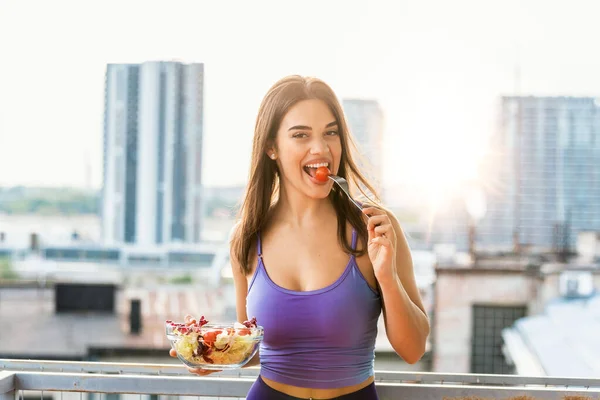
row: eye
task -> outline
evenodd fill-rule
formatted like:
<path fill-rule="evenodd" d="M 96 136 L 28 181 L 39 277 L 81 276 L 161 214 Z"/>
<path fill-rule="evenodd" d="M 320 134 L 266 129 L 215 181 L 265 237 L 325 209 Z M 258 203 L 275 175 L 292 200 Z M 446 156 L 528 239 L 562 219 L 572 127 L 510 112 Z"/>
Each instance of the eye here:
<path fill-rule="evenodd" d="M 337 130 L 329 130 L 331 131 L 327 131 L 326 134 L 328 136 L 335 136 L 339 134 Z"/>
<path fill-rule="evenodd" d="M 302 132 L 297 132 L 292 135 L 293 138 L 305 138 L 309 136 L 306 133 Z"/>

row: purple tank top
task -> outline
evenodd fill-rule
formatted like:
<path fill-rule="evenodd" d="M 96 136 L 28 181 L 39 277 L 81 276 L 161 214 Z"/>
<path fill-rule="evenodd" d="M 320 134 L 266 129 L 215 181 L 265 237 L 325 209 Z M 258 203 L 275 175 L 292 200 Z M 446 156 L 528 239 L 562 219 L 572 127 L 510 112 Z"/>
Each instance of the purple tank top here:
<path fill-rule="evenodd" d="M 258 264 L 248 289 L 247 300 L 247 313 L 249 317 L 256 316 L 259 325 L 264 326 L 264 339 L 260 347 L 261 376 L 274 381 L 299 387 L 322 388 L 338 388 L 362 383 L 374 373 L 374 352 L 378 319 L 381 312 L 381 300 L 379 294 L 371 288 L 357 266 L 355 256 L 351 257 L 342 275 L 332 284 L 324 288 L 311 291 L 293 291 L 280 287 L 270 279 L 263 264 L 260 234 L 258 240 Z M 357 235 L 353 230 L 352 239 L 352 248 L 356 247 Z"/>

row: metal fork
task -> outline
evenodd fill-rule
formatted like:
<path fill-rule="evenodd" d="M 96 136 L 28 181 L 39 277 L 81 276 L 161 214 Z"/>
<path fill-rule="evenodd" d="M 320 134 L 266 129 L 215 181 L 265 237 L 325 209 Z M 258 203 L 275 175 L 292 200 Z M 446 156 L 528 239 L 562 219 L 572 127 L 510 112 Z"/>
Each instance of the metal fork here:
<path fill-rule="evenodd" d="M 339 176 L 333 175 L 329 175 L 328 178 L 332 180 L 335 183 L 343 190 L 350 200 L 358 209 L 362 211 L 363 207 L 357 201 L 352 198 L 347 181 L 343 178 Z"/>

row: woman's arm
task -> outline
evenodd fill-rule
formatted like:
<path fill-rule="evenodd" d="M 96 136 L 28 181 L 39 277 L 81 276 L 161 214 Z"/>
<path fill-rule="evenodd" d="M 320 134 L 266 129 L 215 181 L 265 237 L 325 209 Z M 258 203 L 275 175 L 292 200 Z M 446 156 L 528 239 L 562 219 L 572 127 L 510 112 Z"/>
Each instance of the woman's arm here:
<path fill-rule="evenodd" d="M 383 301 L 383 309 L 385 326 L 388 339 L 396 352 L 407 362 L 411 364 L 415 363 L 422 357 L 425 352 L 426 341 L 430 331 L 429 321 L 419 293 L 415 278 L 411 254 L 407 241 L 398 221 L 392 213 L 371 207 L 364 210 L 365 214 L 370 216 L 368 223 L 369 235 L 369 254 L 379 286 Z"/>
<path fill-rule="evenodd" d="M 237 320 L 241 323 L 248 320 L 246 308 L 247 295 L 248 287 L 247 278 L 243 273 L 239 264 L 233 254 L 233 250 L 230 250 L 230 258 L 235 291 L 236 301 L 236 312 Z M 257 352 L 256 354 L 243 368 L 259 365 L 259 353 Z"/>

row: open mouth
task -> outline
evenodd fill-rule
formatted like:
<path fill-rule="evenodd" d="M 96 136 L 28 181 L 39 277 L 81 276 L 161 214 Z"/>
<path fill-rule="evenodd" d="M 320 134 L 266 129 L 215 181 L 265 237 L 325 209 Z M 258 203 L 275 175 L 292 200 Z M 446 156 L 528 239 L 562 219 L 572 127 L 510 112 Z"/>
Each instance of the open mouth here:
<path fill-rule="evenodd" d="M 308 164 L 303 167 L 304 171 L 310 176 L 314 178 L 316 177 L 316 172 L 319 167 L 325 167 L 329 168 L 329 163 L 327 162 L 324 162 L 320 163 Z"/>

